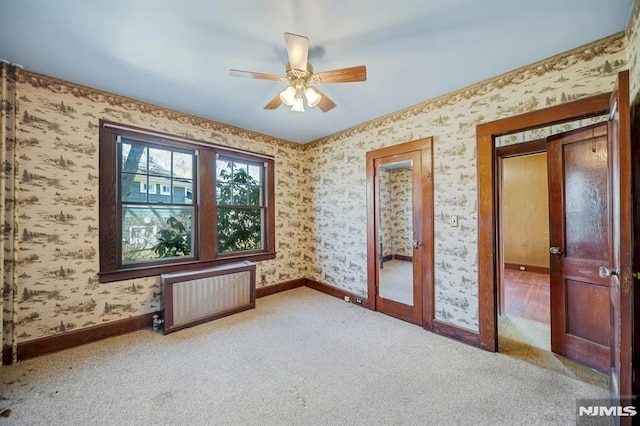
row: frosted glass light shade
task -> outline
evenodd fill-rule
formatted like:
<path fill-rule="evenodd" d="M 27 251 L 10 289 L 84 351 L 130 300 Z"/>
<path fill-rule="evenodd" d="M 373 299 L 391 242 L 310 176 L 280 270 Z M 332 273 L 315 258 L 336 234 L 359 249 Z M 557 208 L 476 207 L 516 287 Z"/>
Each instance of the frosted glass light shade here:
<path fill-rule="evenodd" d="M 293 86 L 290 86 L 280 93 L 280 98 L 283 103 L 288 106 L 292 106 L 294 104 L 294 100 L 296 96 L 297 91 L 296 90 Z"/>
<path fill-rule="evenodd" d="M 294 98 L 293 104 L 291 110 L 295 112 L 304 112 L 304 105 L 303 98 L 300 96 Z"/>
<path fill-rule="evenodd" d="M 316 92 L 313 88 L 307 87 L 304 92 L 309 107 L 313 107 L 317 105 L 320 101 L 321 99 L 321 95 Z"/>

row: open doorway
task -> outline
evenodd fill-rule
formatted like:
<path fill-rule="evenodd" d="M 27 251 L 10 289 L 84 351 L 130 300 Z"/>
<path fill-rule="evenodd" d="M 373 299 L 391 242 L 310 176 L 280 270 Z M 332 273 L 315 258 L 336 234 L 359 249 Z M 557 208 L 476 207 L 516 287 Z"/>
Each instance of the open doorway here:
<path fill-rule="evenodd" d="M 606 121 L 606 115 L 563 123 L 559 126 L 540 128 L 517 135 L 510 135 L 496 139 L 498 247 L 498 350 L 503 353 L 546 368 L 607 388 L 609 384 L 607 376 L 597 372 L 580 363 L 561 356 L 553 344 L 552 332 L 560 327 L 557 316 L 552 328 L 553 307 L 559 303 L 550 299 L 554 296 L 553 284 L 550 280 L 550 263 L 554 256 L 550 252 L 550 192 L 557 192 L 556 183 L 549 181 L 547 150 L 548 142 L 575 129 L 593 127 L 594 123 Z M 544 138 L 530 141 L 530 139 L 540 136 Z"/>
<path fill-rule="evenodd" d="M 499 350 L 505 352 L 527 348 L 527 357 L 536 364 L 539 355 L 537 350 L 551 351 L 549 265 L 549 221 L 547 177 L 547 159 L 546 152 L 529 153 L 501 158 L 499 170 L 501 182 L 500 203 L 501 236 L 503 260 L 501 268 L 501 298 L 499 322 Z"/>
<path fill-rule="evenodd" d="M 567 368 L 577 374 L 575 366 L 566 365 L 551 356 L 549 253 L 549 218 L 546 138 L 497 148 L 498 180 L 499 257 L 498 351 L 519 358 L 530 363 L 562 371 Z M 604 384 L 603 377 L 595 376 Z M 499 144 L 505 143 L 498 139 Z"/>
<path fill-rule="evenodd" d="M 611 92 L 486 123 L 477 126 L 478 215 L 478 282 L 480 347 L 489 351 L 498 352 L 498 285 L 500 261 L 498 251 L 497 202 L 496 139 L 504 135 L 519 132 L 546 125 L 552 126 L 569 121 L 608 114 L 607 156 L 608 188 L 611 211 L 609 224 L 611 249 L 609 261 L 602 261 L 597 269 L 590 265 L 585 271 L 593 277 L 599 276 L 607 286 L 610 318 L 609 377 L 612 400 L 619 405 L 632 404 L 632 377 L 635 367 L 632 363 L 633 331 L 633 304 L 634 296 L 632 268 L 634 264 L 634 252 L 633 236 L 638 224 L 632 214 L 633 197 L 637 189 L 632 183 L 632 164 L 637 164 L 638 152 L 631 143 L 629 95 L 629 71 L 623 71 L 618 74 L 614 90 Z M 565 261 L 561 242 L 551 247 L 555 253 L 554 263 Z M 555 265 L 551 268 L 554 279 L 558 277 L 555 271 L 562 271 L 562 262 L 559 270 Z M 552 150 L 565 144 L 554 140 Z M 554 166 L 547 169 L 562 171 L 562 167 Z M 588 196 L 586 200 L 607 198 Z M 562 276 L 565 281 L 572 279 Z M 589 229 L 581 225 L 580 229 Z M 582 307 L 590 305 L 583 303 Z"/>

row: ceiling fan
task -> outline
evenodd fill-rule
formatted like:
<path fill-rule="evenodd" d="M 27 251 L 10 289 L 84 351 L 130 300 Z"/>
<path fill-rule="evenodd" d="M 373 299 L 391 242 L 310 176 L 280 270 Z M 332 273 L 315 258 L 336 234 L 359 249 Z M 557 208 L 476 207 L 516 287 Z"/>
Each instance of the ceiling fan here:
<path fill-rule="evenodd" d="M 366 67 L 363 65 L 323 72 L 315 73 L 313 67 L 308 61 L 309 39 L 303 36 L 290 33 L 284 33 L 285 42 L 289 61 L 286 66 L 284 77 L 268 74 L 231 69 L 230 76 L 276 81 L 280 81 L 288 84 L 287 88 L 272 99 L 264 108 L 268 110 L 276 109 L 282 104 L 290 106 L 292 111 L 304 112 L 304 100 L 305 98 L 309 107 L 318 106 L 323 112 L 327 112 L 337 105 L 323 93 L 311 85 L 334 83 L 366 81 Z"/>

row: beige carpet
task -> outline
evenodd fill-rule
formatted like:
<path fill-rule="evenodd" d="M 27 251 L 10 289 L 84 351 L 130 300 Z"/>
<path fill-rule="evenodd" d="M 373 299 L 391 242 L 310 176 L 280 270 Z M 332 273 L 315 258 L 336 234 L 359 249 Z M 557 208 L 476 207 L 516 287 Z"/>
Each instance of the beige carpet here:
<path fill-rule="evenodd" d="M 415 326 L 304 287 L 258 300 L 256 309 L 166 336 L 146 330 L 0 368 L 0 409 L 11 408 L 11 416 L 0 420 L 0 425 L 78 425 L 101 424 L 124 425 L 383 425 L 387 424 L 454 425 L 575 424 L 576 398 L 608 398 L 606 390 L 500 354 L 490 353 L 429 333 Z"/>

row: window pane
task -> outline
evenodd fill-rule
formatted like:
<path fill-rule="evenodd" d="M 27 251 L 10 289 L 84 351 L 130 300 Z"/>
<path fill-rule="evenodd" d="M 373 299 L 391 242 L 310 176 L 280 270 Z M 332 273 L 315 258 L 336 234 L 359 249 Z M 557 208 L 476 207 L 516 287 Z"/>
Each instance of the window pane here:
<path fill-rule="evenodd" d="M 248 165 L 246 164 L 234 163 L 233 168 L 233 180 L 235 183 L 246 184 L 251 182 L 252 180 L 248 173 Z"/>
<path fill-rule="evenodd" d="M 193 207 L 153 207 L 123 206 L 122 229 L 122 263 L 128 263 L 146 261 L 151 261 L 164 258 L 179 257 L 191 257 L 193 252 L 192 240 L 193 222 Z"/>
<path fill-rule="evenodd" d="M 149 203 L 171 203 L 171 178 L 150 177 L 149 196 Z"/>
<path fill-rule="evenodd" d="M 147 174 L 147 149 L 142 146 L 125 143 L 122 143 L 122 159 L 121 157 L 122 172 L 133 173 L 140 173 Z"/>
<path fill-rule="evenodd" d="M 192 181 L 185 179 L 181 179 L 174 181 L 173 192 L 173 202 L 176 203 L 193 204 L 194 202 L 192 188 Z"/>
<path fill-rule="evenodd" d="M 216 180 L 222 182 L 226 182 L 231 179 L 232 167 L 232 162 L 220 159 L 216 159 Z"/>
<path fill-rule="evenodd" d="M 124 173 L 121 177 L 121 198 L 123 202 L 147 202 L 147 193 L 152 192 L 154 185 L 148 186 L 147 177 L 146 175 Z"/>
<path fill-rule="evenodd" d="M 216 197 L 218 205 L 229 205 L 233 204 L 232 189 L 232 185 L 218 182 L 216 184 Z"/>
<path fill-rule="evenodd" d="M 248 201 L 249 205 L 256 206 L 261 206 L 263 205 L 262 200 L 262 187 L 260 186 L 250 186 L 248 190 Z"/>
<path fill-rule="evenodd" d="M 261 166 L 249 165 L 249 175 L 253 181 L 252 183 L 257 184 L 257 185 L 261 184 L 262 176 L 262 171 L 263 167 Z"/>
<path fill-rule="evenodd" d="M 193 179 L 193 159 L 194 155 L 190 154 L 180 153 L 173 153 L 173 174 L 174 178 Z"/>
<path fill-rule="evenodd" d="M 171 177 L 172 159 L 172 155 L 171 151 L 153 148 L 149 148 L 149 174 L 153 175 Z"/>
<path fill-rule="evenodd" d="M 246 185 L 233 185 L 233 205 L 248 205 L 248 193 Z"/>
<path fill-rule="evenodd" d="M 218 208 L 218 219 L 217 223 L 218 233 L 218 253 L 224 253 L 253 250 L 259 250 L 263 248 L 262 237 L 262 209 L 258 208 L 231 209 L 229 208 Z"/>

